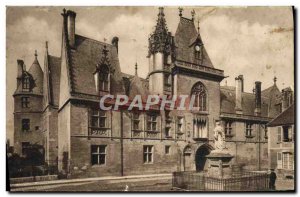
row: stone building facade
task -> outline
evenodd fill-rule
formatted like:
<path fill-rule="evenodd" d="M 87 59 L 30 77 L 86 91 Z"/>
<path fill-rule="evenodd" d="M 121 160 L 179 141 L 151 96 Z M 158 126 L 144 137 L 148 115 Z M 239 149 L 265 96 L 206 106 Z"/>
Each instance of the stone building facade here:
<path fill-rule="evenodd" d="M 18 87 L 14 95 L 15 101 L 15 147 L 17 152 L 22 152 L 22 146 L 23 142 L 38 143 L 45 147 L 45 160 L 51 162 L 57 162 L 59 171 L 74 177 L 163 173 L 181 170 L 206 170 L 207 166 L 205 157 L 213 148 L 213 131 L 216 120 L 222 120 L 225 130 L 228 149 L 234 157 L 235 162 L 244 164 L 250 169 L 264 169 L 268 167 L 268 146 L 266 124 L 279 113 L 277 106 L 280 102 L 280 92 L 276 85 L 261 91 L 261 82 L 256 82 L 254 93 L 243 92 L 244 80 L 242 74 L 236 78 L 236 87 L 226 86 L 221 87 L 220 83 L 224 78 L 224 71 L 214 67 L 207 53 L 198 28 L 195 27 L 194 12 L 191 19 L 184 17 L 180 9 L 178 26 L 174 35 L 168 30 L 163 8 L 159 8 L 157 23 L 154 31 L 150 34 L 148 42 L 149 50 L 147 57 L 149 61 L 149 71 L 147 79 L 140 78 L 137 74 L 129 75 L 121 72 L 118 56 L 118 37 L 113 37 L 111 45 L 76 34 L 75 30 L 76 18 L 76 12 L 64 10 L 62 14 L 63 23 L 61 57 L 56 57 L 49 55 L 47 43 L 44 61 L 44 71 L 42 71 L 36 57 L 29 71 L 24 68 L 22 60 L 18 60 Z M 195 104 L 193 110 L 160 110 L 154 107 L 150 111 L 134 110 L 130 111 L 126 109 L 103 111 L 99 109 L 99 99 L 108 94 L 115 95 L 128 95 L 131 100 L 136 95 L 142 95 L 143 100 L 149 94 L 161 95 L 195 95 Z M 27 96 L 30 103 L 29 107 L 21 108 L 22 100 Z M 30 128 L 26 132 L 22 126 L 24 122 L 30 120 Z M 21 88 L 29 77 L 29 91 Z"/>

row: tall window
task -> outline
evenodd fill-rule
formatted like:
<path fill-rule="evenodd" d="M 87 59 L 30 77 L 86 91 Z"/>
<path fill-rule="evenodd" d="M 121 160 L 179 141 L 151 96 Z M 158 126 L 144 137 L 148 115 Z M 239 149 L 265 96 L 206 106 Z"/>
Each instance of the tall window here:
<path fill-rule="evenodd" d="M 293 154 L 289 152 L 283 152 L 282 155 L 282 169 L 284 169 L 293 170 L 294 168 L 294 161 Z"/>
<path fill-rule="evenodd" d="M 29 91 L 30 87 L 30 84 L 29 77 L 25 76 L 22 81 L 22 89 L 26 91 Z"/>
<path fill-rule="evenodd" d="M 230 136 L 232 135 L 232 122 L 230 121 L 226 121 L 225 124 L 225 135 Z"/>
<path fill-rule="evenodd" d="M 105 111 L 99 110 L 92 110 L 91 117 L 91 126 L 97 128 L 106 128 L 106 121 L 107 119 Z"/>
<path fill-rule="evenodd" d="M 292 127 L 290 126 L 284 126 L 282 127 L 283 129 L 283 140 L 284 142 L 288 142 L 292 141 L 292 134 L 293 136 L 292 131 Z"/>
<path fill-rule="evenodd" d="M 23 97 L 22 96 L 21 101 L 22 108 L 28 108 L 29 106 L 29 97 Z"/>
<path fill-rule="evenodd" d="M 147 117 L 147 130 L 150 131 L 157 131 L 157 115 L 153 114 L 148 114 Z"/>
<path fill-rule="evenodd" d="M 184 122 L 184 118 L 182 117 L 177 117 L 177 133 L 183 133 Z"/>
<path fill-rule="evenodd" d="M 207 138 L 208 136 L 208 121 L 207 117 L 199 116 L 201 117 L 195 117 L 193 121 L 193 125 L 194 129 L 193 128 L 194 133 L 193 134 L 194 138 Z"/>
<path fill-rule="evenodd" d="M 170 154 L 170 146 L 168 145 L 166 146 L 165 147 L 165 154 Z"/>
<path fill-rule="evenodd" d="M 198 109 L 200 111 L 207 111 L 207 94 L 206 90 L 204 86 L 200 81 L 193 86 L 191 94 L 195 96 L 194 107 Z"/>
<path fill-rule="evenodd" d="M 22 119 L 22 131 L 26 132 L 30 130 L 30 119 Z"/>
<path fill-rule="evenodd" d="M 106 145 L 92 145 L 91 148 L 91 161 L 92 165 L 105 165 L 106 161 Z"/>
<path fill-rule="evenodd" d="M 246 123 L 246 136 L 249 137 L 253 136 L 253 132 L 252 125 L 251 123 Z"/>
<path fill-rule="evenodd" d="M 143 159 L 144 163 L 153 163 L 153 146 L 151 145 L 145 145 L 143 148 L 143 156 L 144 154 Z"/>
<path fill-rule="evenodd" d="M 137 112 L 133 112 L 132 115 L 132 129 L 135 130 L 140 130 L 140 114 Z"/>
<path fill-rule="evenodd" d="M 105 65 L 101 65 L 101 68 L 99 72 L 99 89 L 100 91 L 104 91 L 108 92 L 109 90 L 109 70 L 107 66 Z"/>

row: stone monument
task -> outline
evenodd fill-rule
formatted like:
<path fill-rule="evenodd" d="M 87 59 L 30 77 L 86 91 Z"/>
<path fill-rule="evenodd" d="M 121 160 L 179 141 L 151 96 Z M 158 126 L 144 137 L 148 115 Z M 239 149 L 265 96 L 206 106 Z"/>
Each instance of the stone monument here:
<path fill-rule="evenodd" d="M 216 126 L 214 130 L 214 148 L 215 148 L 210 154 L 206 156 L 208 160 L 209 164 L 208 171 L 208 175 L 209 177 L 222 178 L 226 178 L 230 176 L 231 172 L 231 161 L 233 157 L 228 151 L 227 147 L 226 146 L 224 129 L 221 125 L 220 121 L 216 121 Z"/>

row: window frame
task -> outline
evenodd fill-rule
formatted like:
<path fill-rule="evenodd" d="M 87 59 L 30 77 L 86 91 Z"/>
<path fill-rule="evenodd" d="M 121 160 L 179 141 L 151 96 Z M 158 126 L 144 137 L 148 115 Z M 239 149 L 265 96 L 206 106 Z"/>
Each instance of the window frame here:
<path fill-rule="evenodd" d="M 30 130 L 30 119 L 29 118 L 25 118 L 21 120 L 22 128 L 22 132 L 29 132 Z"/>
<path fill-rule="evenodd" d="M 98 71 L 99 76 L 98 83 L 99 87 L 99 91 L 102 92 L 110 92 L 110 76 L 109 67 L 105 64 L 103 64 L 104 65 L 101 65 L 99 73 Z"/>
<path fill-rule="evenodd" d="M 177 134 L 183 134 L 184 133 L 183 128 L 184 130 L 184 117 L 182 116 L 177 116 L 177 122 L 176 120 L 177 126 L 176 124 L 177 128 L 176 126 Z"/>
<path fill-rule="evenodd" d="M 29 100 L 29 97 L 21 97 L 21 107 L 24 108 L 29 108 L 29 102 L 30 104 Z"/>
<path fill-rule="evenodd" d="M 147 122 L 147 131 L 154 131 L 154 132 L 158 131 L 157 125 L 158 127 L 158 122 L 157 118 L 158 120 L 158 115 L 153 113 L 150 114 L 147 114 L 147 120 L 146 118 Z M 151 118 L 155 117 L 155 120 Z M 149 123 L 150 125 L 150 130 L 149 127 Z M 154 127 L 155 124 L 155 129 L 153 129 Z"/>
<path fill-rule="evenodd" d="M 249 137 L 254 137 L 253 132 L 253 126 L 252 128 L 253 124 L 254 123 L 245 123 L 245 130 L 246 134 L 245 132 L 246 135 L 244 136 Z"/>
<path fill-rule="evenodd" d="M 22 90 L 25 91 L 29 91 L 30 89 L 30 80 L 28 76 L 24 76 L 26 77 L 23 77 L 22 82 Z"/>
<path fill-rule="evenodd" d="M 146 164 L 153 164 L 154 158 L 154 146 L 152 145 L 144 145 L 143 148 L 143 163 Z M 150 158 L 152 159 L 149 159 Z"/>
<path fill-rule="evenodd" d="M 232 124 L 233 126 L 233 121 L 225 121 L 224 124 L 224 130 L 225 136 L 229 137 L 227 136 L 233 136 L 233 129 Z"/>
<path fill-rule="evenodd" d="M 170 155 L 171 153 L 171 146 L 170 145 L 166 145 L 165 148 L 165 153 L 166 155 Z"/>
<path fill-rule="evenodd" d="M 134 112 L 134 110 L 131 114 L 132 130 L 135 131 L 139 131 L 143 130 L 141 128 L 141 113 L 137 112 Z M 135 123 L 139 124 L 138 125 L 138 128 L 135 128 Z M 137 117 L 134 116 L 137 115 Z"/>
<path fill-rule="evenodd" d="M 208 92 L 206 88 L 202 82 L 197 82 L 197 83 L 193 85 L 191 92 L 191 96 L 195 95 L 195 98 L 193 108 L 200 112 L 208 112 Z"/>
<path fill-rule="evenodd" d="M 102 166 L 106 165 L 107 161 L 107 145 L 91 145 L 91 165 L 94 166 Z M 97 163 L 93 163 L 93 158 L 94 154 L 97 158 Z M 98 150 L 95 152 L 93 152 L 93 147 L 94 147 Z M 102 161 L 101 157 L 104 157 L 104 163 L 100 162 Z M 104 148 L 104 152 L 101 151 L 101 148 Z"/>
<path fill-rule="evenodd" d="M 89 125 L 93 128 L 103 129 L 107 129 L 107 123 L 108 125 L 107 121 L 108 117 L 107 116 L 106 111 L 98 109 L 91 109 L 91 116 L 90 114 L 91 120 L 91 125 Z M 96 127 L 94 124 L 94 120 L 92 119 L 97 119 L 97 123 Z M 101 124 L 101 120 L 104 120 L 104 126 L 100 126 L 103 124 Z M 103 115 L 100 114 L 104 113 L 103 114 Z"/>

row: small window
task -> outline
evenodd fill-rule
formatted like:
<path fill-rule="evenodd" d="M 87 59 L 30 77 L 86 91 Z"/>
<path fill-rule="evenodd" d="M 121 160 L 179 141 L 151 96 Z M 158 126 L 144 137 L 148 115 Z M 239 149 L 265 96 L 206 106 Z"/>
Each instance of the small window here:
<path fill-rule="evenodd" d="M 29 76 L 28 78 L 27 76 L 23 78 L 22 85 L 22 89 L 26 91 L 29 91 L 30 85 Z"/>
<path fill-rule="evenodd" d="M 132 115 L 132 129 L 135 130 L 140 130 L 140 114 L 137 112 L 133 112 Z"/>
<path fill-rule="evenodd" d="M 231 136 L 232 134 L 232 122 L 230 121 L 226 121 L 225 124 L 225 135 L 227 136 Z"/>
<path fill-rule="evenodd" d="M 92 110 L 91 119 L 91 126 L 95 128 L 106 128 L 106 119 L 107 119 L 105 111 L 99 110 Z"/>
<path fill-rule="evenodd" d="M 22 131 L 24 132 L 28 132 L 30 129 L 30 119 L 22 119 Z"/>
<path fill-rule="evenodd" d="M 170 146 L 165 146 L 165 154 L 170 154 Z"/>
<path fill-rule="evenodd" d="M 37 126 L 36 125 L 35 130 L 39 130 L 39 126 Z"/>
<path fill-rule="evenodd" d="M 246 123 L 246 136 L 249 137 L 253 136 L 252 130 L 253 132 L 252 125 L 251 123 Z"/>
<path fill-rule="evenodd" d="M 109 68 L 105 65 L 101 65 L 101 67 L 99 73 L 99 90 L 101 91 L 108 92 L 109 90 Z"/>
<path fill-rule="evenodd" d="M 157 115 L 155 114 L 148 114 L 147 117 L 147 130 L 150 131 L 157 131 Z"/>
<path fill-rule="evenodd" d="M 106 161 L 106 145 L 92 145 L 91 148 L 91 161 L 92 165 L 105 165 Z"/>
<path fill-rule="evenodd" d="M 29 106 L 29 97 L 23 97 L 22 96 L 21 101 L 22 108 L 28 108 Z"/>
<path fill-rule="evenodd" d="M 153 146 L 151 145 L 145 145 L 143 148 L 143 159 L 144 163 L 153 163 Z"/>
<path fill-rule="evenodd" d="M 170 129 L 170 127 L 166 127 L 165 130 L 165 137 L 171 137 L 170 132 L 171 127 Z"/>

